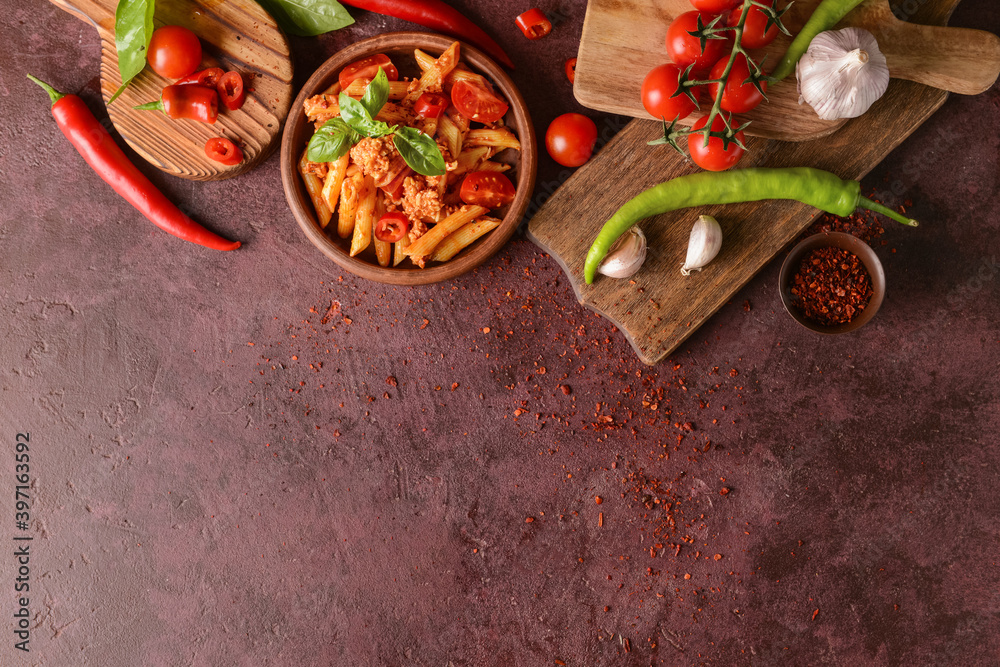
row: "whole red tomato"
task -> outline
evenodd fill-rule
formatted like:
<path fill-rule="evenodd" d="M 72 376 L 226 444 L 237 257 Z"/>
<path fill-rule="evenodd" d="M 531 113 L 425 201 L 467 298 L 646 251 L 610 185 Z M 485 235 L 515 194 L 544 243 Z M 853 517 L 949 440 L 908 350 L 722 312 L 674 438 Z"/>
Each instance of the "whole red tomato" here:
<path fill-rule="evenodd" d="M 750 71 L 746 56 L 737 53 L 721 100 L 721 108 L 732 113 L 744 113 L 753 109 L 763 101 L 764 95 L 751 83 L 744 83 L 750 76 Z M 722 58 L 712 69 L 710 78 L 716 79 L 721 77 L 728 63 L 728 58 Z M 714 100 L 720 84 L 714 83 L 709 85 L 710 94 Z M 761 81 L 761 86 L 766 93 L 767 87 L 767 81 Z"/>
<path fill-rule="evenodd" d="M 688 147 L 692 160 L 701 168 L 711 171 L 724 171 L 738 163 L 745 151 L 734 141 L 730 142 L 727 148 L 723 148 L 725 142 L 720 138 L 714 136 L 710 138 L 706 147 L 703 135 L 691 133 L 688 137 Z M 722 131 L 725 127 L 725 122 L 719 114 L 712 123 L 712 131 Z M 707 116 L 700 119 L 693 125 L 692 130 L 700 130 L 706 126 Z M 735 135 L 741 143 L 745 141 L 744 133 L 740 131 Z"/>
<path fill-rule="evenodd" d="M 700 15 L 702 25 L 707 25 L 713 20 L 713 16 L 692 11 L 678 15 L 668 28 L 666 36 L 666 48 L 671 61 L 682 69 L 686 69 L 689 65 L 694 64 L 694 71 L 698 73 L 706 72 L 725 54 L 731 49 L 730 39 L 707 39 L 703 50 L 699 38 L 688 33 L 698 31 L 698 20 Z"/>
<path fill-rule="evenodd" d="M 751 49 L 763 48 L 777 37 L 779 30 L 776 24 L 772 24 L 770 28 L 766 30 L 768 17 L 759 7 L 751 7 L 745 21 L 741 44 L 746 48 Z M 742 6 L 738 11 L 734 11 L 730 16 L 728 22 L 729 27 L 738 25 L 743 11 Z M 774 7 L 774 0 L 761 0 L 766 4 Z"/>
<path fill-rule="evenodd" d="M 674 96 L 678 89 L 681 70 L 676 64 L 666 63 L 653 68 L 646 76 L 643 82 L 641 92 L 642 103 L 647 112 L 654 117 L 670 121 L 688 116 L 698 106 L 685 93 Z M 694 89 L 694 94 L 698 97 L 701 86 Z"/>
<path fill-rule="evenodd" d="M 547 151 L 554 160 L 561 165 L 568 167 L 579 167 L 588 161 L 592 154 L 597 138 L 597 129 L 595 123 L 588 117 L 575 113 L 566 113 L 554 119 L 548 128 L 545 139 Z"/>
<path fill-rule="evenodd" d="M 152 69 L 162 77 L 170 79 L 178 79 L 186 77 L 196 71 L 201 63 L 202 53 L 202 48 L 198 37 L 190 30 L 181 26 L 169 25 L 156 29 L 152 34 L 147 55 L 147 59 Z"/>

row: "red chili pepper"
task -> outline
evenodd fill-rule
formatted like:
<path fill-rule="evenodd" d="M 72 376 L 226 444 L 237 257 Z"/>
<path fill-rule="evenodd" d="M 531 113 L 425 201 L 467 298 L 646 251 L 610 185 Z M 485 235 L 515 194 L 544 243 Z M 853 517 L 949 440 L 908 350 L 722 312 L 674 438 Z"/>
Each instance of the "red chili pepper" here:
<path fill-rule="evenodd" d="M 513 62 L 496 42 L 480 28 L 454 8 L 439 0 L 342 0 L 343 4 L 406 20 L 443 33 L 465 40 L 481 49 L 493 58 L 509 68 L 514 69 Z"/>
<path fill-rule="evenodd" d="M 231 71 L 225 73 L 218 82 L 217 86 L 218 94 L 220 99 L 230 111 L 235 111 L 242 107 L 246 96 L 242 76 L 236 72 Z"/>
<path fill-rule="evenodd" d="M 176 81 L 173 85 L 197 85 L 210 88 L 216 88 L 225 73 L 221 68 L 215 67 L 202 70 Z"/>
<path fill-rule="evenodd" d="M 552 29 L 552 25 L 543 12 L 537 8 L 532 8 L 518 16 L 516 19 L 516 23 L 526 37 L 531 40 L 539 39 L 549 34 Z"/>
<path fill-rule="evenodd" d="M 216 122 L 218 115 L 218 94 L 216 90 L 196 85 L 180 85 L 174 84 L 164 88 L 161 94 L 161 100 L 133 107 L 138 110 L 159 110 L 165 113 L 170 119 L 189 119 L 212 124 Z"/>
<path fill-rule="evenodd" d="M 79 96 L 63 94 L 33 76 L 27 76 L 47 91 L 53 103 L 51 110 L 59 128 L 92 169 L 121 196 L 158 227 L 177 237 L 212 249 L 230 251 L 240 247 L 240 242 L 229 241 L 200 226 L 177 208 L 132 164 L 107 131 L 98 121 Z"/>
<path fill-rule="evenodd" d="M 226 138 L 220 138 L 216 137 L 208 140 L 205 146 L 205 150 L 207 157 L 228 166 L 232 166 L 240 163 L 243 159 L 243 154 L 240 148 L 233 142 Z"/>

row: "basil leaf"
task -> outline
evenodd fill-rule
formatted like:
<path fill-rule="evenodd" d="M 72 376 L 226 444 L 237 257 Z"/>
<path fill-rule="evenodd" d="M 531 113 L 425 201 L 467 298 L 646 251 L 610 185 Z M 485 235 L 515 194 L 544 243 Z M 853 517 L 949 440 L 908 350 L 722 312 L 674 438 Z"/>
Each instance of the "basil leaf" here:
<path fill-rule="evenodd" d="M 341 117 L 353 129 L 363 135 L 370 137 L 379 137 L 393 132 L 394 128 L 381 121 L 373 120 L 367 108 L 359 101 L 341 92 L 339 98 L 339 104 Z"/>
<path fill-rule="evenodd" d="M 154 0 L 120 0 L 116 8 L 115 29 L 115 37 L 119 69 L 121 76 L 122 84 L 109 100 L 109 105 L 121 94 L 131 81 L 145 66 L 148 47 L 154 28 L 153 24 Z"/>
<path fill-rule="evenodd" d="M 388 100 L 389 87 L 387 75 L 380 66 L 375 77 L 367 87 L 360 103 L 368 112 L 371 118 L 374 118 L 384 106 Z"/>
<path fill-rule="evenodd" d="M 403 127 L 396 130 L 394 137 L 394 144 L 408 166 L 418 173 L 427 176 L 443 175 L 446 170 L 444 158 L 436 142 L 429 136 L 412 127 Z"/>
<path fill-rule="evenodd" d="M 278 24 L 284 31 L 293 35 L 311 37 L 342 28 L 352 24 L 354 20 L 343 6 L 334 0 L 256 0 L 262 7 L 269 12 Z"/>
<path fill-rule="evenodd" d="M 343 156 L 361 138 L 342 118 L 332 118 L 323 124 L 315 133 L 309 141 L 307 152 L 307 159 L 312 162 L 332 162 Z"/>

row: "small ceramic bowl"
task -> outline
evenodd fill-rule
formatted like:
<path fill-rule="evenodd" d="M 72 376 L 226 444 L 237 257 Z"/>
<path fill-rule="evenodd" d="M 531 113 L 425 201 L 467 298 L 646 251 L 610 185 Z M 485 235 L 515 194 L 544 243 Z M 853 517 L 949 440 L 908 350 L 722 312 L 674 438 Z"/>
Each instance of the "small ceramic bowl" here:
<path fill-rule="evenodd" d="M 303 102 L 336 82 L 340 71 L 348 64 L 377 53 L 387 54 L 399 69 L 401 76 L 420 76 L 413 53 L 418 48 L 437 57 L 455 41 L 445 36 L 415 32 L 398 32 L 380 35 L 354 44 L 342 50 L 329 59 L 310 77 L 293 103 L 284 131 L 281 148 L 281 169 L 284 192 L 294 217 L 309 240 L 323 253 L 347 271 L 368 279 L 384 283 L 403 285 L 420 285 L 451 279 L 478 266 L 499 250 L 516 230 L 530 201 L 536 173 L 537 159 L 534 129 L 524 100 L 506 72 L 480 51 L 463 43 L 461 47 L 461 60 L 472 69 L 486 76 L 511 106 L 503 122 L 517 134 L 522 147 L 519 154 L 509 149 L 505 153 L 514 155 L 513 167 L 507 174 L 516 185 L 516 199 L 504 210 L 502 224 L 478 240 L 447 262 L 431 264 L 426 268 L 381 266 L 377 263 L 372 246 L 356 257 L 349 256 L 350 239 L 339 239 L 334 228 L 330 235 L 320 227 L 311 201 L 297 169 L 298 161 L 315 129 L 303 112 Z"/>
<path fill-rule="evenodd" d="M 813 331 L 824 334 L 838 334 L 854 331 L 868 322 L 874 317 L 882 303 L 885 292 L 885 277 L 882 265 L 871 247 L 853 235 L 839 232 L 827 232 L 813 235 L 805 239 L 794 247 L 783 262 L 779 278 L 779 287 L 782 303 L 789 314 L 801 325 Z M 869 302 L 862 312 L 848 323 L 831 326 L 824 325 L 804 317 L 800 310 L 792 303 L 791 282 L 803 259 L 810 251 L 825 247 L 832 247 L 842 249 L 852 253 L 860 259 L 869 274 L 873 292 Z"/>

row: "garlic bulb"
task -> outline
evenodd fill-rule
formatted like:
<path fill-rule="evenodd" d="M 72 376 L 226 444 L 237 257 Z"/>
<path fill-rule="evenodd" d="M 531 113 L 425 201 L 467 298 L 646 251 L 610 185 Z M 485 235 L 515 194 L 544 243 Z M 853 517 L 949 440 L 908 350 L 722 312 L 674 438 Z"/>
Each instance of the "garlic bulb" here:
<path fill-rule="evenodd" d="M 720 225 L 714 217 L 702 214 L 695 223 L 690 233 L 686 259 L 681 271 L 682 275 L 687 276 L 693 271 L 699 271 L 716 257 L 722 245 L 722 231 Z"/>
<path fill-rule="evenodd" d="M 796 72 L 800 97 L 799 103 L 807 102 L 822 119 L 829 120 L 858 117 L 868 110 L 886 91 L 890 77 L 885 57 L 880 51 L 873 35 L 865 30 L 851 27 L 839 30 L 822 32 L 812 40 L 806 52 L 797 65 Z"/>
<path fill-rule="evenodd" d="M 608 254 L 599 266 L 598 271 L 603 274 L 612 278 L 626 278 L 635 274 L 642 265 L 646 257 L 647 249 L 647 241 L 642 231 L 637 227 L 633 226 L 630 230 L 621 236 L 610 249 Z"/>

